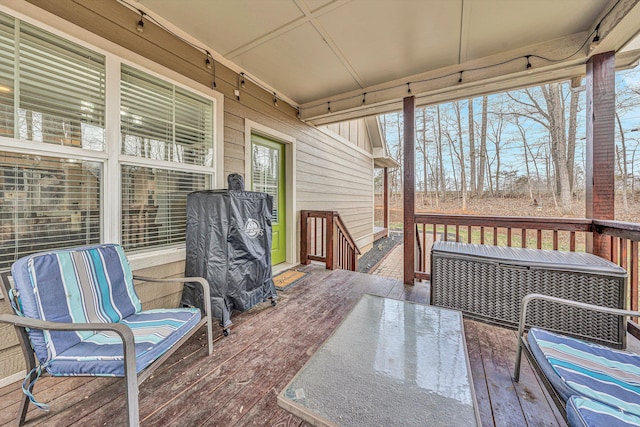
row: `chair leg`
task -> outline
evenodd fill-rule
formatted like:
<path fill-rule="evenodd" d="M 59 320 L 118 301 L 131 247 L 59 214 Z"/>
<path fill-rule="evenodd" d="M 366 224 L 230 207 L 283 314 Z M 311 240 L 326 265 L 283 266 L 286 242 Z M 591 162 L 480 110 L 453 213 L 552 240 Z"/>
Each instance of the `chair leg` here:
<path fill-rule="evenodd" d="M 26 371 L 29 372 L 28 387 L 28 392 L 33 393 L 34 383 L 33 384 L 36 374 L 35 370 L 36 364 L 34 353 L 30 346 L 27 334 L 24 328 L 18 327 L 16 325 L 15 329 L 19 339 L 20 345 L 25 361 Z M 24 393 L 22 393 L 22 397 L 17 416 L 18 426 L 24 424 L 30 401 L 28 396 Z"/>
<path fill-rule="evenodd" d="M 519 337 L 518 341 L 518 345 L 517 349 L 515 362 L 514 377 L 514 381 L 518 382 L 519 380 L 520 371 L 521 367 L 522 349 L 522 337 Z"/>
<path fill-rule="evenodd" d="M 26 418 L 27 410 L 28 412 L 29 401 L 28 397 L 23 392 L 21 402 L 19 408 L 18 415 L 17 419 L 18 423 L 17 425 L 19 426 L 23 425 Z"/>
<path fill-rule="evenodd" d="M 138 390 L 138 384 L 137 377 L 135 369 L 133 371 L 133 375 L 129 375 L 128 371 L 125 378 L 127 391 L 127 399 L 128 415 L 129 427 L 139 427 L 139 413 Z"/>
<path fill-rule="evenodd" d="M 126 330 L 126 334 L 121 334 L 123 339 L 124 365 L 128 413 L 128 420 L 129 427 L 139 427 L 138 379 L 136 365 L 136 360 L 135 343 L 133 334 L 128 327 L 124 327 Z"/>

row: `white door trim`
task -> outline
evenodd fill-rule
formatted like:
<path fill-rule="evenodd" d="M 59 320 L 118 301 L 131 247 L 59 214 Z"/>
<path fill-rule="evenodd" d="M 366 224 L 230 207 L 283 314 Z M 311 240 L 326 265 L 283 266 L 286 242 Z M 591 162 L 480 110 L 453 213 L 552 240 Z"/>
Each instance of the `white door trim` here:
<path fill-rule="evenodd" d="M 285 145 L 286 213 L 286 263 L 294 265 L 298 263 L 297 243 L 296 186 L 296 145 L 297 141 L 295 138 L 251 120 L 245 118 L 245 184 L 246 188 L 251 188 L 251 171 L 252 157 L 251 149 L 252 145 L 251 134 L 257 134 Z"/>

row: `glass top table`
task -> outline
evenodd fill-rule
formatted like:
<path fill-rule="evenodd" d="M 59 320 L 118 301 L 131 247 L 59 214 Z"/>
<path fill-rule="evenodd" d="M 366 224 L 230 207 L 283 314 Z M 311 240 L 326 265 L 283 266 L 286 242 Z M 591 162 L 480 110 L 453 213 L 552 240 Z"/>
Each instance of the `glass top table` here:
<path fill-rule="evenodd" d="M 315 426 L 386 426 L 390 425 L 417 426 L 473 426 L 480 425 L 468 360 L 461 313 L 457 311 L 365 294 L 339 326 L 278 396 L 278 405 Z"/>

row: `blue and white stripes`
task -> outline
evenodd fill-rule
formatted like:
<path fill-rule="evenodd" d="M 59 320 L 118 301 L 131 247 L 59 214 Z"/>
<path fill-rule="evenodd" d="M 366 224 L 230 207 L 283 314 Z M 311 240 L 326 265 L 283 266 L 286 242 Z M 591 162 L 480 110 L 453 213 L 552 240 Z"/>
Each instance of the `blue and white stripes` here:
<path fill-rule="evenodd" d="M 137 370 L 142 370 L 161 355 L 198 323 L 200 316 L 199 309 L 165 309 L 141 311 L 141 303 L 135 291 L 132 272 L 121 247 L 114 244 L 104 244 L 35 254 L 18 260 L 12 267 L 12 272 L 25 316 L 49 321 L 73 323 L 123 323 L 131 328 L 135 338 Z M 124 375 L 122 340 L 116 333 L 83 331 L 51 331 L 29 330 L 30 338 L 38 359 L 52 375 Z"/>
<path fill-rule="evenodd" d="M 604 418 L 613 423 L 616 419 L 625 420 L 621 425 L 640 425 L 640 360 L 640 355 L 617 350 L 539 329 L 533 328 L 529 331 L 528 338 L 533 354 L 544 372 L 561 396 L 567 400 L 567 414 L 572 410 L 576 425 L 606 425 L 610 427 L 617 424 L 604 424 L 582 423 L 586 420 L 599 420 Z M 632 424 L 624 424 L 630 420 Z"/>
<path fill-rule="evenodd" d="M 611 427 L 631 427 L 640 425 L 640 417 L 634 414 L 624 412 L 618 409 L 602 403 L 586 398 L 578 396 L 572 396 L 567 403 L 567 419 L 570 425 L 574 427 L 600 426 Z"/>

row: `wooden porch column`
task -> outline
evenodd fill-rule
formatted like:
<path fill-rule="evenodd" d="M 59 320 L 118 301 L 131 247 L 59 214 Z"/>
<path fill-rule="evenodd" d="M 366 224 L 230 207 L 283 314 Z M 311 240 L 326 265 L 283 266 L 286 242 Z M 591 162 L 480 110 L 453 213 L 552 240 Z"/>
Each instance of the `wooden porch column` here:
<path fill-rule="evenodd" d="M 384 174 L 383 181 L 383 189 L 384 193 L 383 198 L 383 207 L 384 211 L 383 216 L 383 226 L 387 231 L 388 236 L 389 220 L 389 196 L 388 173 L 388 168 L 384 166 L 383 170 Z"/>
<path fill-rule="evenodd" d="M 415 165 L 415 97 L 411 96 L 403 99 L 403 116 L 404 126 L 403 149 L 404 159 L 403 164 L 404 168 L 403 177 L 404 233 L 404 283 L 413 285 L 415 276 Z"/>
<path fill-rule="evenodd" d="M 613 51 L 591 56 L 586 65 L 586 205 L 585 216 L 589 219 L 598 219 L 611 220 L 615 218 L 614 211 L 614 200 L 615 196 L 614 177 L 615 147 L 614 136 L 615 114 L 615 56 Z M 594 232 L 592 237 L 587 238 L 587 251 L 609 260 L 611 259 L 610 237 Z"/>

